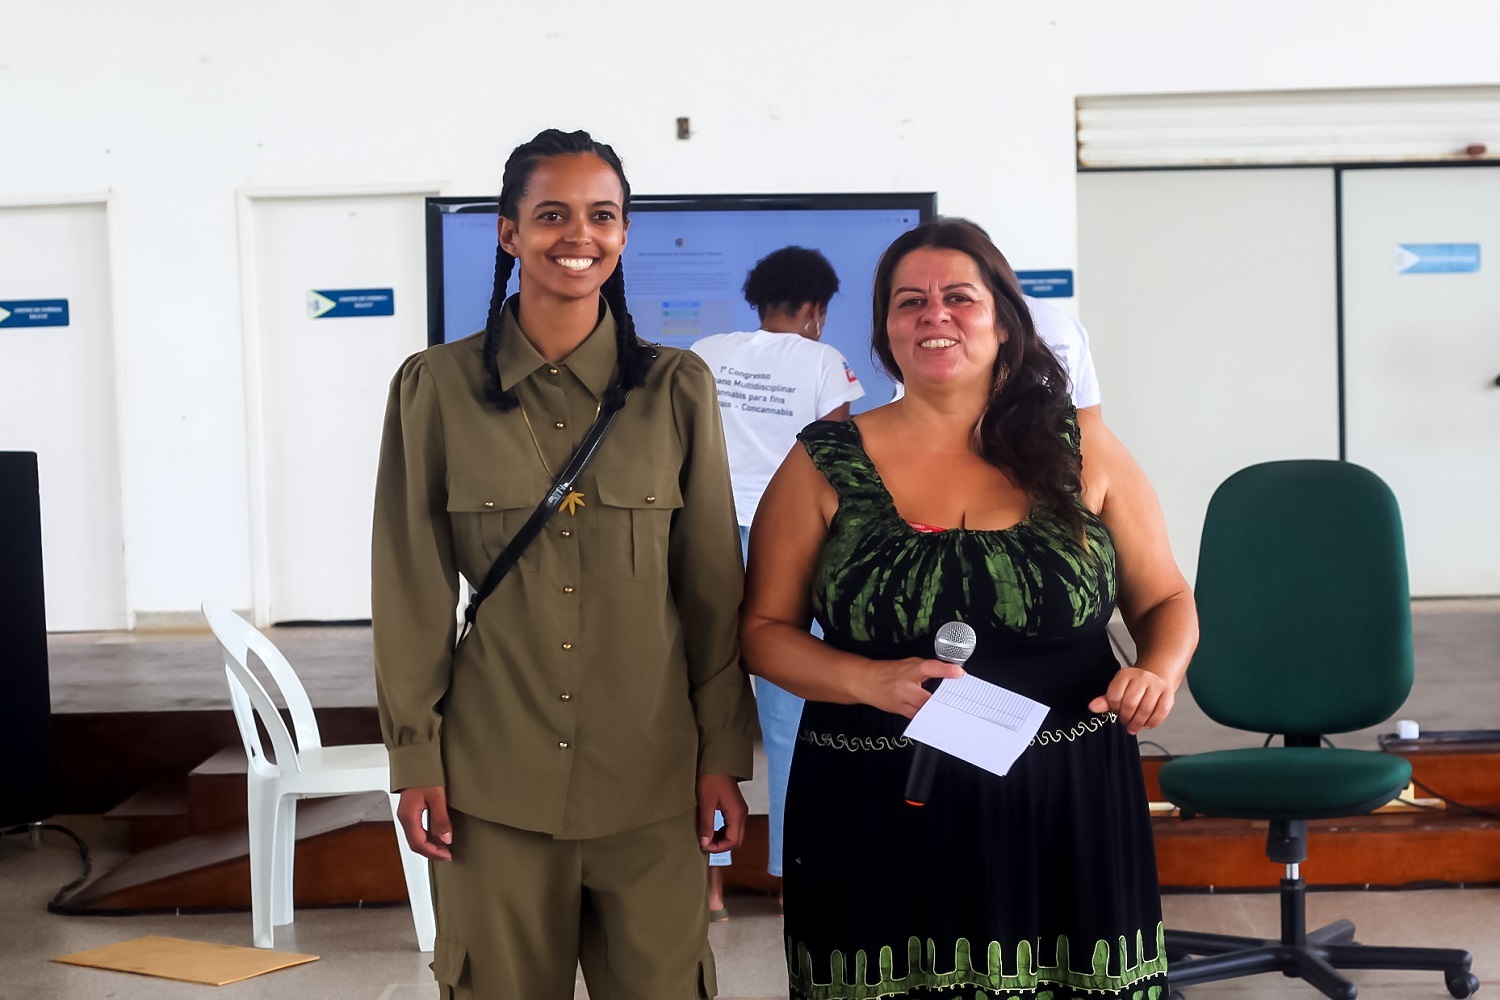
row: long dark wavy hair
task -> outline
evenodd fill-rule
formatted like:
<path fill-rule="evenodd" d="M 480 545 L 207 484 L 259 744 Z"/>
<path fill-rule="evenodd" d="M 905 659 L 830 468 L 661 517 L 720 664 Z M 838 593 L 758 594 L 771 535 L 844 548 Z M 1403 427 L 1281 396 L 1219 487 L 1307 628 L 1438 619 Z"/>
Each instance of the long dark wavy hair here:
<path fill-rule="evenodd" d="M 595 154 L 613 170 L 622 188 L 622 221 L 629 221 L 630 186 L 619 157 L 609 145 L 595 141 L 586 131 L 564 132 L 552 128 L 538 133 L 533 139 L 515 148 L 505 163 L 498 215 L 516 222 L 520 205 L 535 169 L 542 160 L 561 155 Z M 643 386 L 656 352 L 638 340 L 626 300 L 622 261 L 601 286 L 601 293 L 615 320 L 619 378 L 608 388 L 603 404 L 610 409 L 623 405 L 625 391 Z M 516 261 L 497 241 L 494 283 L 481 354 L 487 375 L 484 390 L 486 399 L 503 412 L 515 408 L 520 401 L 514 390 L 502 390 L 498 359 L 505 292 Z"/>
<path fill-rule="evenodd" d="M 887 326 L 894 271 L 907 255 L 920 248 L 958 251 L 973 260 L 994 300 L 996 322 L 1008 335 L 999 350 L 993 371 L 989 399 L 974 432 L 979 455 L 1006 474 L 1029 495 L 1052 509 L 1078 538 L 1083 536 L 1083 524 L 1076 500 L 1081 490 L 1081 463 L 1067 419 L 1072 407 L 1066 371 L 1038 334 L 1012 268 L 982 228 L 966 219 L 941 217 L 901 235 L 885 251 L 876 268 L 873 292 L 872 353 L 892 378 L 904 380 L 891 348 Z"/>

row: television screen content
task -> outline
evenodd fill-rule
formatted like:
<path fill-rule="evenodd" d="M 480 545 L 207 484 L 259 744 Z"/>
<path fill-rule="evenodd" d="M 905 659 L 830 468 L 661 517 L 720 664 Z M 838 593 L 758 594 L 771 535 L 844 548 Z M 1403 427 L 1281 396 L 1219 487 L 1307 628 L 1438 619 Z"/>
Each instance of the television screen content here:
<path fill-rule="evenodd" d="M 895 386 L 870 355 L 872 273 L 880 255 L 894 238 L 935 215 L 935 194 L 633 196 L 624 263 L 628 305 L 642 338 L 685 349 L 703 335 L 759 328 L 757 312 L 743 300 L 742 286 L 750 269 L 768 253 L 792 244 L 818 250 L 829 260 L 841 280 L 821 339 L 840 350 L 862 382 L 867 394 L 851 407 L 857 413 L 890 400 Z M 483 329 L 492 289 L 497 234 L 495 199 L 446 197 L 427 200 L 427 233 L 429 341 L 435 343 L 459 339 Z M 520 275 L 512 274 L 510 293 L 517 291 Z"/>

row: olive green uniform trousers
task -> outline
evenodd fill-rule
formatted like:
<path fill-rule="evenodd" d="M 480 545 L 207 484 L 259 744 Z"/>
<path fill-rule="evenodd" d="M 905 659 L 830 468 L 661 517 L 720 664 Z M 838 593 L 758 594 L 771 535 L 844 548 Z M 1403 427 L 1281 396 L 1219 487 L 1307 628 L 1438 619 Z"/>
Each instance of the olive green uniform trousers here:
<path fill-rule="evenodd" d="M 495 824 L 451 810 L 453 861 L 433 863 L 433 889 L 438 931 L 433 966 L 443 1000 L 573 1000 L 577 968 L 581 963 L 590 1000 L 705 1000 L 716 995 L 714 963 L 707 941 L 705 858 L 698 847 L 695 813 L 691 812 L 609 836 L 571 841 Z"/>

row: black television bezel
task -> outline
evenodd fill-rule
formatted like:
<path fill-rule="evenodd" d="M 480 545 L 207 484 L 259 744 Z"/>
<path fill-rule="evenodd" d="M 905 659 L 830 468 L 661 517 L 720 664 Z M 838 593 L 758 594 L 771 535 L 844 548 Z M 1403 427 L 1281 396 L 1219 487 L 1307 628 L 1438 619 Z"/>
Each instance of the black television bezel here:
<path fill-rule="evenodd" d="M 631 212 L 684 211 L 770 211 L 916 208 L 920 223 L 931 221 L 937 215 L 937 196 L 935 192 L 881 192 L 861 193 L 843 193 L 631 195 Z M 426 198 L 425 213 L 427 318 L 429 347 L 443 342 L 444 316 L 443 296 L 434 292 L 441 288 L 443 273 L 442 218 L 451 214 L 498 214 L 498 196 L 432 196 Z"/>

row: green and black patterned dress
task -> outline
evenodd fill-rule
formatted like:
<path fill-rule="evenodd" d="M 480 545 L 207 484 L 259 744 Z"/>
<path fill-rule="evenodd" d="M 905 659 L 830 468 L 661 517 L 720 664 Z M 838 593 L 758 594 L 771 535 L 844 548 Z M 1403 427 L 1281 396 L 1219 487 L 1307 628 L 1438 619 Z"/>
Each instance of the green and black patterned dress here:
<path fill-rule="evenodd" d="M 785 907 L 790 996 L 795 1000 L 871 1000 L 904 996 L 929 1000 L 1100 1000 L 1166 1000 L 1166 965 L 1152 837 L 1137 743 L 1113 717 L 1087 711 L 1118 669 L 1105 630 L 1116 596 L 1114 543 L 1100 519 L 1084 510 L 1086 547 L 1040 505 L 1022 523 L 1002 531 L 921 529 L 902 520 L 851 423 L 817 422 L 798 435 L 814 462 L 836 489 L 840 503 L 814 579 L 813 606 L 828 643 L 879 660 L 932 655 L 935 630 L 952 619 L 968 622 L 979 637 L 967 671 L 1038 700 L 1051 709 L 1032 745 L 1004 778 L 944 755 L 927 806 L 914 809 L 902 800 L 913 745 L 901 735 L 907 720 L 870 707 L 806 702 L 794 755 L 786 808 Z"/>

